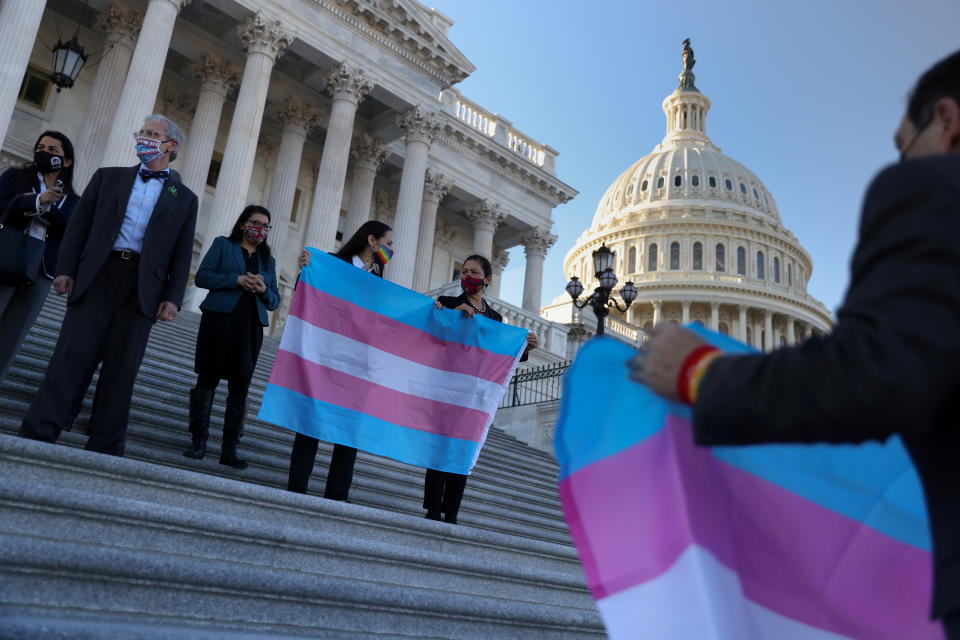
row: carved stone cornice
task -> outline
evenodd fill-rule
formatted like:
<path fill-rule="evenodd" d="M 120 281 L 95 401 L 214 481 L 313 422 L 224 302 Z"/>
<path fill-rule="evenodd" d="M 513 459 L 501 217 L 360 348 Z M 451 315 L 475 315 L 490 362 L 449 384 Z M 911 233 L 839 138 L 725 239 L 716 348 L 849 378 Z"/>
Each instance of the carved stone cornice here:
<path fill-rule="evenodd" d="M 508 251 L 505 249 L 494 247 L 491 263 L 493 268 L 494 274 L 499 276 L 506 268 L 508 266 L 510 257 Z"/>
<path fill-rule="evenodd" d="M 257 147 L 257 153 L 261 155 L 265 155 L 269 157 L 273 156 L 278 147 L 278 143 L 276 139 L 270 135 L 264 132 L 261 132 L 258 138 Z"/>
<path fill-rule="evenodd" d="M 193 66 L 194 75 L 201 84 L 201 91 L 206 90 L 213 91 L 225 96 L 238 85 L 241 75 L 241 70 L 222 57 L 211 55 L 206 55 Z"/>
<path fill-rule="evenodd" d="M 439 132 L 439 123 L 436 112 L 424 110 L 420 105 L 416 105 L 397 117 L 396 121 L 401 130 L 406 141 L 411 142 L 417 141 L 431 144 Z"/>
<path fill-rule="evenodd" d="M 435 245 L 446 248 L 452 246 L 459 237 L 456 227 L 442 219 L 438 219 L 436 223 L 435 238 Z"/>
<path fill-rule="evenodd" d="M 482 230 L 495 231 L 505 218 L 505 213 L 501 210 L 500 205 L 489 200 L 485 199 L 480 199 L 466 206 L 464 210 L 465 217 L 472 222 L 477 230 Z"/>
<path fill-rule="evenodd" d="M 377 172 L 389 154 L 387 146 L 382 139 L 372 136 L 364 131 L 356 137 L 351 147 L 350 154 L 355 166 Z"/>
<path fill-rule="evenodd" d="M 274 61 L 280 57 L 287 46 L 293 42 L 294 38 L 293 34 L 284 29 L 280 21 L 267 19 L 262 13 L 257 13 L 236 29 L 239 37 L 248 53 L 260 53 L 268 56 Z"/>
<path fill-rule="evenodd" d="M 334 100 L 348 100 L 357 105 L 375 87 L 374 82 L 367 76 L 363 70 L 352 66 L 344 62 L 334 67 L 327 75 L 325 79 L 325 87 Z"/>
<path fill-rule="evenodd" d="M 524 232 L 520 237 L 520 241 L 524 248 L 526 257 L 529 258 L 535 256 L 544 258 L 549 250 L 557 240 L 557 236 L 544 229 L 538 227 L 534 227 Z"/>
<path fill-rule="evenodd" d="M 277 111 L 277 118 L 284 126 L 285 130 L 292 129 L 306 135 L 319 124 L 317 109 L 313 106 L 302 102 L 292 97 L 287 97 L 280 105 Z"/>
<path fill-rule="evenodd" d="M 170 88 L 165 88 L 160 97 L 160 102 L 163 114 L 170 119 L 189 123 L 196 111 L 196 103 L 193 96 L 175 90 Z"/>
<path fill-rule="evenodd" d="M 425 178 L 423 200 L 430 201 L 439 204 L 447 194 L 453 183 L 442 174 L 435 173 L 428 168 Z"/>
<path fill-rule="evenodd" d="M 132 47 L 139 33 L 143 17 L 141 12 L 133 10 L 121 5 L 110 4 L 98 18 L 98 26 L 104 31 L 108 44 L 122 43 Z"/>

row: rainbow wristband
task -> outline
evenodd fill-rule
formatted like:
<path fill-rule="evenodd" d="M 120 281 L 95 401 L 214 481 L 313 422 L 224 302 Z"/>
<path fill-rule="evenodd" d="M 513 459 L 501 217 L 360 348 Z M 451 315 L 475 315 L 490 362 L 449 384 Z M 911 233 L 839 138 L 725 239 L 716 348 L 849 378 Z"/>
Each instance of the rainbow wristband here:
<path fill-rule="evenodd" d="M 691 351 L 682 362 L 676 381 L 676 391 L 681 400 L 686 404 L 692 406 L 696 399 L 700 381 L 713 360 L 722 353 L 719 349 L 711 345 L 703 345 Z"/>

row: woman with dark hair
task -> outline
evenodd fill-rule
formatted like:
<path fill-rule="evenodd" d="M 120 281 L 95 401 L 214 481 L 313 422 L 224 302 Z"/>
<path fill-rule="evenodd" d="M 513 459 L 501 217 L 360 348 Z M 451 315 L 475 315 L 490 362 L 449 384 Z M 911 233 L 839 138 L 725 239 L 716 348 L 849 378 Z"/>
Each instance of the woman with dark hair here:
<path fill-rule="evenodd" d="M 22 167 L 9 169 L 0 176 L 0 226 L 16 230 L 45 242 L 42 258 L 37 272 L 31 283 L 26 286 L 0 282 L 0 381 L 6 376 L 18 350 L 39 313 L 49 293 L 51 281 L 56 274 L 56 261 L 61 241 L 70 215 L 79 199 L 73 190 L 72 181 L 75 155 L 72 143 L 64 134 L 56 131 L 44 131 L 34 144 L 34 161 Z"/>
<path fill-rule="evenodd" d="M 333 255 L 379 277 L 383 277 L 383 267 L 392 258 L 393 232 L 390 226 L 378 221 L 367 221 Z M 347 501 L 352 480 L 357 450 L 352 447 L 334 443 L 333 452 L 323 497 L 333 500 Z M 306 494 L 314 464 L 319 440 L 297 432 L 291 455 L 287 490 Z M 301 268 L 309 264 L 310 254 L 304 250 L 298 262 Z"/>
<path fill-rule="evenodd" d="M 502 315 L 490 306 L 485 299 L 485 293 L 492 280 L 493 270 L 489 259 L 480 255 L 470 255 L 463 261 L 461 269 L 461 296 L 439 296 L 435 304 L 436 307 L 462 311 L 469 319 L 479 314 L 497 322 L 503 322 Z M 468 475 L 427 469 L 425 475 L 423 508 L 427 510 L 426 519 L 443 520 L 448 523 L 455 524 L 465 488 Z M 538 341 L 536 334 L 528 333 L 526 349 L 521 357 L 521 361 L 526 361 L 530 350 L 537 347 Z"/>
<path fill-rule="evenodd" d="M 229 382 L 219 463 L 239 469 L 246 469 L 247 461 L 237 456 L 237 447 L 242 436 L 247 404 L 247 394 L 263 341 L 263 327 L 268 325 L 267 312 L 275 310 L 280 304 L 275 262 L 266 241 L 270 228 L 270 212 L 262 206 L 250 205 L 243 210 L 233 227 L 230 236 L 216 238 L 198 268 L 194 282 L 197 287 L 211 290 L 200 306 L 202 316 L 197 341 L 194 369 L 198 376 L 196 386 L 190 390 L 189 430 L 192 436 L 192 447 L 183 453 L 187 458 L 202 459 L 205 454 L 212 406 L 216 388 L 222 378 Z"/>

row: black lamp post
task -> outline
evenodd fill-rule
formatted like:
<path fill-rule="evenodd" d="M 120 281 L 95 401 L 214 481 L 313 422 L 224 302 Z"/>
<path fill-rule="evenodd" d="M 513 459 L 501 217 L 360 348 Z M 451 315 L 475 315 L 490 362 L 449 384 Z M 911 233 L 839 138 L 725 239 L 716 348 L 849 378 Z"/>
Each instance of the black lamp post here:
<path fill-rule="evenodd" d="M 76 79 L 87 61 L 88 57 L 78 40 L 80 24 L 86 11 L 89 0 L 85 0 L 74 36 L 66 42 L 58 39 L 57 44 L 52 48 L 53 58 L 53 71 L 51 75 L 51 80 L 57 87 L 58 94 L 63 88 L 72 88 Z"/>
<path fill-rule="evenodd" d="M 597 317 L 597 335 L 604 335 L 605 318 L 609 313 L 610 306 L 624 313 L 637 297 L 637 291 L 633 283 L 629 281 L 621 288 L 620 295 L 625 304 L 621 306 L 612 296 L 612 291 L 618 280 L 612 268 L 614 253 L 603 244 L 600 248 L 594 251 L 592 255 L 595 269 L 595 277 L 599 280 L 600 284 L 588 298 L 578 303 L 578 299 L 585 289 L 577 276 L 573 276 L 566 286 L 566 290 L 573 300 L 573 305 L 578 309 L 582 309 L 589 304 Z"/>

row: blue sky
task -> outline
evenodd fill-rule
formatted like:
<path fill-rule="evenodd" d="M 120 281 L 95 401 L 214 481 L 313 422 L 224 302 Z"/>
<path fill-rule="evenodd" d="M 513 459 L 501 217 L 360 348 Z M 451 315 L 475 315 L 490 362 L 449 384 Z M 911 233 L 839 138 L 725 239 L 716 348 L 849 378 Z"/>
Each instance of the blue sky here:
<path fill-rule="evenodd" d="M 613 179 L 662 140 L 665 124 L 660 101 L 676 87 L 682 39 L 690 37 L 696 53 L 696 83 L 714 103 L 707 120 L 708 134 L 724 152 L 753 170 L 775 196 L 783 221 L 813 257 L 814 269 L 809 291 L 835 312 L 844 294 L 863 191 L 876 171 L 897 158 L 891 141 L 911 85 L 923 70 L 960 46 L 960 0 L 807 0 L 800 2 L 745 0 L 688 0 L 684 2 L 629 0 L 424 0 L 454 20 L 450 38 L 478 69 L 457 88 L 489 111 L 503 115 L 529 136 L 558 150 L 558 176 L 581 193 L 576 199 L 554 210 L 554 231 L 559 237 L 545 264 L 543 303 L 562 293 L 568 276 L 562 272 L 562 258 L 591 222 L 597 202 Z M 517 246 L 505 271 L 501 296 L 519 305 L 523 286 L 523 251 Z"/>

